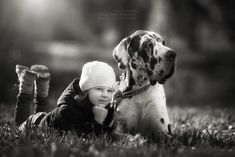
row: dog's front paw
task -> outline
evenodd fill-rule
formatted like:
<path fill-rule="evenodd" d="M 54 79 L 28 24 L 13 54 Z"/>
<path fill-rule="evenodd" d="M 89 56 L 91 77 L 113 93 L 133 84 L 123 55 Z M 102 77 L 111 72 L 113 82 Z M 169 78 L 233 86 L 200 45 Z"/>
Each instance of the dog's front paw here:
<path fill-rule="evenodd" d="M 148 139 L 146 139 L 138 133 L 139 134 L 133 135 L 135 136 L 131 135 L 128 135 L 129 142 L 142 144 L 148 141 L 146 140 Z"/>

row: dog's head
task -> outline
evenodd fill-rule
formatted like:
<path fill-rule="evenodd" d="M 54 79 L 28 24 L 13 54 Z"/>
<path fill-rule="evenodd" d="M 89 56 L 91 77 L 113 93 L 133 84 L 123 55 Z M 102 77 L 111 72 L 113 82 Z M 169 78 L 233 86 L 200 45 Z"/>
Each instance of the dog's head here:
<path fill-rule="evenodd" d="M 166 46 L 165 47 L 165 42 L 162 37 L 158 34 L 153 32 L 140 30 L 127 37 L 122 40 L 116 47 L 113 52 L 113 56 L 118 63 L 119 69 L 125 69 L 128 67 L 134 75 L 138 76 L 136 81 L 143 81 L 148 79 L 153 86 L 157 82 L 161 84 L 165 83 L 165 81 L 173 75 L 175 67 L 175 60 L 176 54 L 173 50 Z"/>

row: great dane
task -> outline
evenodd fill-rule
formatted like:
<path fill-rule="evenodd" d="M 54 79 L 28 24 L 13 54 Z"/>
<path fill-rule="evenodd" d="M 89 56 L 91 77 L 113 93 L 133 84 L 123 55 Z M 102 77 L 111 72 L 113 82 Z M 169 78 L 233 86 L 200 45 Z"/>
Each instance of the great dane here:
<path fill-rule="evenodd" d="M 169 118 L 166 105 L 166 101 L 164 89 L 162 85 L 169 78 L 173 75 L 175 67 L 175 62 L 176 54 L 172 49 L 165 45 L 165 41 L 159 34 L 149 31 L 145 31 L 139 30 L 122 40 L 116 47 L 113 52 L 113 56 L 117 62 L 120 69 L 124 70 L 124 72 L 121 76 L 118 86 L 118 92 L 115 93 L 113 97 L 113 104 L 116 105 L 116 112 L 114 117 L 115 127 L 114 133 L 118 134 L 123 133 L 129 133 L 134 134 L 139 133 L 144 136 L 159 137 L 160 133 L 166 134 L 171 134 L 171 130 Z"/>

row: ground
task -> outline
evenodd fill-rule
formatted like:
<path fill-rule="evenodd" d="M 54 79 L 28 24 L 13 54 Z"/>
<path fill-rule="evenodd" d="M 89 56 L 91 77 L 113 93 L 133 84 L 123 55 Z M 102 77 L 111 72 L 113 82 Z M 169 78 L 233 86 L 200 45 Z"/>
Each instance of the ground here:
<path fill-rule="evenodd" d="M 201 108 L 191 107 L 170 107 L 169 112 L 170 118 L 172 122 L 173 138 L 169 140 L 165 140 L 160 142 L 154 142 L 139 135 L 133 136 L 125 136 L 118 139 L 114 139 L 106 135 L 102 135 L 98 137 L 91 135 L 87 137 L 77 137 L 71 133 L 61 136 L 54 132 L 46 134 L 44 133 L 35 131 L 26 136 L 20 133 L 15 127 L 13 123 L 13 107 L 6 107 L 3 104 L 0 108 L 0 155 L 5 157 L 18 156 L 27 157 L 32 156 L 39 157 L 46 156 L 57 157 L 70 156 L 68 157 L 83 156 L 100 156 L 104 157 L 113 156 L 133 156 L 137 157 L 148 156 L 214 156 L 235 156 L 235 109 L 217 109 L 214 107 L 205 107 Z"/>

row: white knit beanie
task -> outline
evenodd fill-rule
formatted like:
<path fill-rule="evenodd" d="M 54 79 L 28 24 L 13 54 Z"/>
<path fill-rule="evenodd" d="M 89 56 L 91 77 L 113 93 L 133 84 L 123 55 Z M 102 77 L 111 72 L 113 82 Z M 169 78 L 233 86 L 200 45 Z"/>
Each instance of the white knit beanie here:
<path fill-rule="evenodd" d="M 106 63 L 98 61 L 93 61 L 87 63 L 83 66 L 81 75 L 79 85 L 82 91 L 98 86 L 106 86 L 112 88 L 113 88 L 116 82 L 116 77 L 114 71 L 112 67 Z"/>

